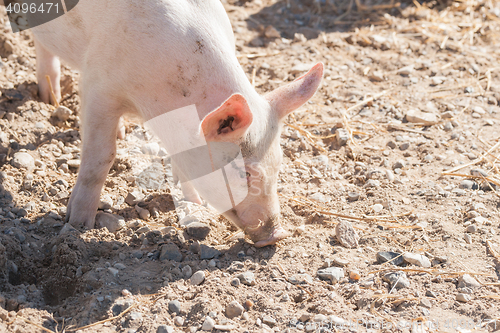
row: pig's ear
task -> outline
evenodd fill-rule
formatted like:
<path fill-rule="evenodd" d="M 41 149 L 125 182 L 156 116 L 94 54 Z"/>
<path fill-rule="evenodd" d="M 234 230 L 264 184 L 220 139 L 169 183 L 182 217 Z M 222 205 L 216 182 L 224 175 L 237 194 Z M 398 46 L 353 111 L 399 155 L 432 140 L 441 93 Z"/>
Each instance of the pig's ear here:
<path fill-rule="evenodd" d="M 292 82 L 265 95 L 265 97 L 270 104 L 275 113 L 276 111 L 280 119 L 301 106 L 313 96 L 322 80 L 324 67 L 322 63 L 318 63 L 306 74 L 300 77 Z"/>
<path fill-rule="evenodd" d="M 218 108 L 207 115 L 202 121 L 200 134 L 204 136 L 206 141 L 235 141 L 243 136 L 252 122 L 253 116 L 246 100 L 241 94 L 233 94 Z"/>

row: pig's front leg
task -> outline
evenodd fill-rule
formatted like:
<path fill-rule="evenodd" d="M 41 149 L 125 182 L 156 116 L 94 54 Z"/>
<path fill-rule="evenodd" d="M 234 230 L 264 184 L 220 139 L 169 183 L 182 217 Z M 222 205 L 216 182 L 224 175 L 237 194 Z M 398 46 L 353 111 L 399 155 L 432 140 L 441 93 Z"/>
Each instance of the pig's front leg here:
<path fill-rule="evenodd" d="M 76 184 L 72 191 L 68 206 L 66 219 L 71 224 L 77 226 L 82 224 L 89 229 L 94 228 L 95 218 L 100 197 L 100 193 L 109 170 L 114 160 L 116 152 L 116 135 L 120 117 L 119 106 L 120 104 L 110 98 L 99 96 L 94 95 L 83 96 L 81 100 L 85 103 L 82 108 L 82 143 L 81 164 Z"/>
<path fill-rule="evenodd" d="M 39 89 L 39 96 L 42 101 L 48 104 L 50 103 L 55 104 L 50 92 L 50 88 L 45 76 L 47 75 L 50 77 L 56 99 L 59 101 L 61 99 L 60 76 L 60 62 L 58 58 L 49 51 L 39 42 L 35 38 L 36 59 L 37 69 L 36 71 Z"/>

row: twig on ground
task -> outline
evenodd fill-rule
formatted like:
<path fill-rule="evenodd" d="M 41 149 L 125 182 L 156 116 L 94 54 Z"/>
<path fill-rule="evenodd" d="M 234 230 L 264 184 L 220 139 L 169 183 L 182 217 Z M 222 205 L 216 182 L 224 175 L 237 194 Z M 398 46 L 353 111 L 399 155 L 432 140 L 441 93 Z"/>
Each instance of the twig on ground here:
<path fill-rule="evenodd" d="M 50 77 L 49 75 L 45 75 L 45 79 L 47 80 L 49 87 L 51 96 L 53 99 L 56 107 L 57 109 L 60 105 L 59 102 L 58 102 L 54 92 Z"/>

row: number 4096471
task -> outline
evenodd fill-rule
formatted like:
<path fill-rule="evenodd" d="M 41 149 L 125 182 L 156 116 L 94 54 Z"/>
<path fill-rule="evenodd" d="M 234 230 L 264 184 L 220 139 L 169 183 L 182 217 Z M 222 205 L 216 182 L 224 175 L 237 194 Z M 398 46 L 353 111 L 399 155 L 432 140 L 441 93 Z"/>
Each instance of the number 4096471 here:
<path fill-rule="evenodd" d="M 23 13 L 25 14 L 29 12 L 33 14 L 36 13 L 48 13 L 52 12 L 59 13 L 59 3 L 42 3 L 38 6 L 34 3 L 29 4 L 25 3 L 20 4 L 11 2 L 6 8 L 7 14 L 16 13 L 14 14 Z"/>

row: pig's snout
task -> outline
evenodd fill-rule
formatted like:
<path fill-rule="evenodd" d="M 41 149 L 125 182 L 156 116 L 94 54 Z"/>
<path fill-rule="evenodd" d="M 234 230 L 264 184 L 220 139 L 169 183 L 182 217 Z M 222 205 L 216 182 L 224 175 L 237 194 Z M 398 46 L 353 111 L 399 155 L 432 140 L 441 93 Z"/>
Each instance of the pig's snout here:
<path fill-rule="evenodd" d="M 290 235 L 287 231 L 282 228 L 280 222 L 279 215 L 277 214 L 270 216 L 266 216 L 261 207 L 257 205 L 252 205 L 243 212 L 240 217 L 242 228 L 247 236 L 253 241 L 256 247 L 263 247 L 268 245 L 272 245 Z"/>

